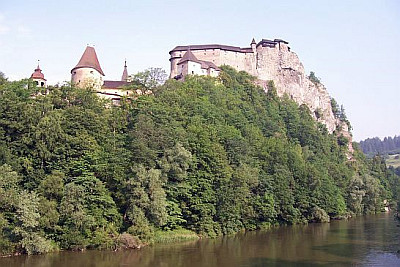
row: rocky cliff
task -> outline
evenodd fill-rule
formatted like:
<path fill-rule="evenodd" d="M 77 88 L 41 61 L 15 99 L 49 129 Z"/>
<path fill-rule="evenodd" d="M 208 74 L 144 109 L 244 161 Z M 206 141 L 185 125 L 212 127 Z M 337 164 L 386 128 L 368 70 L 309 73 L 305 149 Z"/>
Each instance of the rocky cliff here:
<path fill-rule="evenodd" d="M 330 133 L 335 133 L 339 136 L 342 135 L 349 140 L 349 152 L 353 153 L 352 140 L 352 136 L 346 123 L 335 117 L 332 108 L 330 95 L 324 85 L 316 78 L 307 76 L 302 63 L 296 53 L 292 52 L 285 42 L 281 44 L 273 49 L 258 49 L 257 54 L 257 71 L 256 75 L 259 79 L 257 83 L 261 85 L 267 90 L 268 80 L 273 80 L 275 84 L 279 96 L 286 94 L 300 105 L 304 104 L 308 106 L 315 119 L 325 125 Z"/>

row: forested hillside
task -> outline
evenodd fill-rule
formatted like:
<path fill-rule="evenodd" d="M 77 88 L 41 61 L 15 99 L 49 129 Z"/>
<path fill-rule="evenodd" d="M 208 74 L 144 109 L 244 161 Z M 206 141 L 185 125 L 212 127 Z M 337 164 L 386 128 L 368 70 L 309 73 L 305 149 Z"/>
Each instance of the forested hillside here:
<path fill-rule="evenodd" d="M 393 138 L 391 137 L 385 137 L 382 141 L 381 139 L 377 137 L 373 138 L 369 138 L 360 142 L 360 146 L 362 150 L 365 154 L 373 156 L 373 155 L 382 154 L 380 155 L 387 154 L 393 154 L 400 153 L 400 136 L 394 136 Z"/>
<path fill-rule="evenodd" d="M 381 158 L 366 159 L 360 151 L 355 150 L 354 161 L 348 161 L 346 155 L 346 142 L 328 133 L 324 126 L 315 122 L 306 106 L 299 106 L 288 98 L 278 99 L 272 82 L 267 93 L 253 84 L 253 78 L 247 74 L 225 67 L 219 79 L 204 77 L 187 77 L 185 82 L 170 80 L 164 85 L 154 90 L 154 94 L 142 96 L 131 102 L 124 100 L 120 106 L 112 106 L 100 99 L 89 89 L 78 89 L 70 86 L 52 87 L 46 97 L 36 93 L 37 89 L 25 81 L 16 82 L 0 81 L 0 248 L 2 255 L 17 252 L 32 254 L 60 249 L 115 248 L 129 246 L 130 242 L 147 244 L 153 242 L 158 234 L 190 230 L 207 237 L 234 233 L 242 229 L 253 230 L 277 224 L 290 224 L 325 221 L 353 214 L 363 214 L 381 211 L 384 199 L 393 200 L 397 198 L 398 177 L 389 171 Z"/>

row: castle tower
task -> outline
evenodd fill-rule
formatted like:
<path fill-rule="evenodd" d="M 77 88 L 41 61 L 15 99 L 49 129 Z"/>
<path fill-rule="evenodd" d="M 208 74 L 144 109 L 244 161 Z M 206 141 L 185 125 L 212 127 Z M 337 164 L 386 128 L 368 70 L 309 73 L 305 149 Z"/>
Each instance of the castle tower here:
<path fill-rule="evenodd" d="M 126 59 L 125 62 L 123 73 L 121 79 L 121 81 L 127 82 L 128 78 L 128 72 L 127 70 Z"/>
<path fill-rule="evenodd" d="M 38 87 L 46 88 L 47 87 L 46 82 L 47 81 L 44 77 L 44 75 L 41 70 L 39 65 L 39 61 L 38 59 L 38 63 L 37 67 L 32 74 L 30 78 L 35 82 Z"/>
<path fill-rule="evenodd" d="M 81 58 L 78 63 L 71 71 L 71 83 L 77 86 L 82 88 L 87 87 L 92 87 L 95 89 L 100 89 L 103 84 L 103 76 L 105 76 L 102 70 L 96 53 L 94 47 L 87 46 Z"/>
<path fill-rule="evenodd" d="M 254 38 L 253 37 L 251 44 L 250 45 L 253 52 L 254 53 L 256 53 L 256 42 Z"/>

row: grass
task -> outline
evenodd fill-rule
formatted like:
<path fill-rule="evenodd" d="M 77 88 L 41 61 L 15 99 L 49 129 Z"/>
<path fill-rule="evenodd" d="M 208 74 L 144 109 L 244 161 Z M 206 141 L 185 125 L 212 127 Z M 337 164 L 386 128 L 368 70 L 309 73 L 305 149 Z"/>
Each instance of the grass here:
<path fill-rule="evenodd" d="M 400 154 L 396 154 L 392 155 L 388 155 L 388 158 L 386 160 L 386 164 L 389 166 L 393 166 L 395 168 L 400 167 Z"/>
<path fill-rule="evenodd" d="M 199 237 L 195 232 L 185 229 L 174 229 L 176 230 L 169 231 L 165 231 L 157 230 L 154 234 L 154 243 L 168 243 L 186 241 L 199 239 Z"/>

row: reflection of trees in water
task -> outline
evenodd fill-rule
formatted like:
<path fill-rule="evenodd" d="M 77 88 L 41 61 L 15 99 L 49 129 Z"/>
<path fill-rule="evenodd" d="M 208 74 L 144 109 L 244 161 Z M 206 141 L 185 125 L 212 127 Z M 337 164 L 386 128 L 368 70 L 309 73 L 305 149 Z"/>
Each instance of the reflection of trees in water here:
<path fill-rule="evenodd" d="M 286 226 L 278 227 L 263 231 L 245 232 L 232 236 L 179 243 L 150 246 L 139 250 L 121 251 L 116 252 L 106 251 L 65 252 L 29 257 L 24 256 L 5 259 L 0 259 L 0 266 L 20 266 L 45 267 L 50 266 L 65 267 L 98 266 L 102 267 L 115 266 L 187 266 L 191 267 L 206 266 L 217 266 L 228 267 L 241 265 L 246 266 L 316 266 L 329 264 L 334 265 L 349 265 L 356 264 L 396 266 L 400 266 L 400 257 L 395 253 L 398 249 L 398 237 L 400 233 L 400 229 L 390 213 L 356 218 L 346 221 L 334 221 L 328 224 L 317 224 Z"/>

